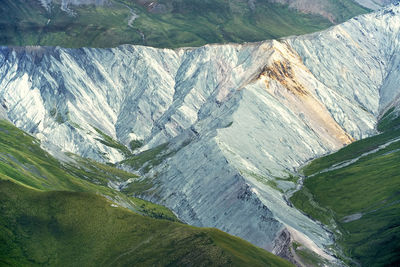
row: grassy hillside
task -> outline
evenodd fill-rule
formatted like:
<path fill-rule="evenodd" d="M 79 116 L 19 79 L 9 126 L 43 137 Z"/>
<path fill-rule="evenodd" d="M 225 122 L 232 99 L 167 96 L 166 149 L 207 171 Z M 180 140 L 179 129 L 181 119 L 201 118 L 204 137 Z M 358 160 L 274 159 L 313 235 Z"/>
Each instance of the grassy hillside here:
<path fill-rule="evenodd" d="M 44 192 L 28 188 L 9 181 L 0 181 L 0 265 L 11 266 L 145 266 L 225 266 L 291 266 L 287 262 L 238 238 L 233 237 L 214 229 L 202 229 L 165 220 L 158 220 L 136 214 L 126 209 L 112 206 L 112 203 L 101 197 L 90 193 L 64 192 L 58 191 Z"/>
<path fill-rule="evenodd" d="M 44 45 L 70 47 L 110 47 L 127 43 L 148 45 L 158 47 L 166 47 L 199 46 L 207 43 L 240 42 L 257 41 L 291 35 L 308 33 L 324 29 L 332 25 L 330 21 L 318 15 L 311 15 L 298 12 L 283 5 L 273 4 L 267 1 L 256 1 L 256 8 L 251 8 L 247 1 L 237 0 L 233 1 L 217 0 L 210 1 L 198 0 L 159 0 L 158 2 L 165 7 L 160 13 L 150 10 L 148 1 L 118 0 L 111 0 L 111 5 L 103 6 L 90 6 L 70 7 L 76 12 L 77 16 L 71 16 L 61 10 L 59 5 L 55 4 L 50 12 L 46 11 L 37 0 L 3 0 L 0 6 L 0 45 Z M 350 0 L 325 0 L 327 11 L 331 12 L 337 23 L 354 16 L 368 11 Z M 132 17 L 132 11 L 139 16 L 128 26 L 129 22 Z"/>
<path fill-rule="evenodd" d="M 7 179 L 26 186 L 44 191 L 59 190 L 94 193 L 106 196 L 138 213 L 158 218 L 163 218 L 175 221 L 177 220 L 171 211 L 161 206 L 139 199 L 131 197 L 107 187 L 110 180 L 117 184 L 128 180 L 134 181 L 141 179 L 130 173 L 88 159 L 84 159 L 77 156 L 71 155 L 71 161 L 62 163 L 57 160 L 45 151 L 41 149 L 39 142 L 34 138 L 20 130 L 8 122 L 4 121 L 0 121 L 0 179 Z"/>
<path fill-rule="evenodd" d="M 146 266 L 194 266 L 214 265 L 219 266 L 291 266 L 288 262 L 239 238 L 233 237 L 218 230 L 197 228 L 180 223 L 171 211 L 164 207 L 139 199 L 130 197 L 107 187 L 108 181 L 121 182 L 131 179 L 134 184 L 140 183 L 140 177 L 106 165 L 71 155 L 72 161 L 61 163 L 41 149 L 37 140 L 5 121 L 0 121 L 0 266 Z"/>
<path fill-rule="evenodd" d="M 392 116 L 382 118 L 378 128 L 386 131 L 382 134 L 356 142 L 331 155 L 316 160 L 304 168 L 304 173 L 309 176 L 315 175 L 306 179 L 303 188 L 294 194 L 291 200 L 295 206 L 316 219 L 327 225 L 336 235 L 338 244 L 344 252 L 342 256 L 347 262 L 351 263 L 350 257 L 364 266 L 396 266 L 400 264 L 400 154 L 400 134 L 398 117 Z M 349 160 L 360 158 L 350 165 L 337 166 Z M 326 169 L 335 165 L 337 169 Z"/>

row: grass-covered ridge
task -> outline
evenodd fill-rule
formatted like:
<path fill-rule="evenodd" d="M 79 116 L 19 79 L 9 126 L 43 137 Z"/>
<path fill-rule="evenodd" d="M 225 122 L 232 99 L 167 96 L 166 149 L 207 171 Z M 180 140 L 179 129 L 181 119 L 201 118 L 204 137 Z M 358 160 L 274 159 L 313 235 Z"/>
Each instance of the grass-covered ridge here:
<path fill-rule="evenodd" d="M 0 180 L 0 265 L 7 266 L 190 266 L 204 266 L 208 265 L 221 266 L 291 266 L 288 262 L 248 243 L 238 238 L 230 236 L 218 230 L 197 228 L 182 224 L 165 220 L 159 220 L 139 215 L 123 208 L 116 207 L 106 199 L 90 193 L 53 191 L 45 192 L 31 189 L 9 181 Z"/>
<path fill-rule="evenodd" d="M 349 257 L 365 266 L 397 266 L 400 262 L 400 152 L 400 131 L 398 127 L 397 118 L 393 117 L 390 124 L 384 118 L 377 127 L 387 131 L 379 135 L 356 142 L 331 155 L 315 160 L 304 168 L 304 173 L 311 176 L 304 181 L 304 187 L 293 195 L 291 201 L 295 206 L 315 219 L 320 221 L 329 227 L 336 235 L 338 244 L 344 253 L 342 257 L 346 262 L 351 263 Z M 359 159 L 350 164 L 340 165 L 353 159 Z M 338 167 L 332 169 L 332 165 Z"/>
<path fill-rule="evenodd" d="M 108 187 L 109 183 L 118 184 L 137 180 L 138 176 L 113 167 L 74 155 L 70 155 L 71 161 L 62 163 L 40 148 L 38 140 L 20 130 L 8 122 L 0 120 L 0 179 L 7 179 L 26 186 L 40 190 L 47 191 L 57 190 L 81 192 L 88 192 L 103 195 L 117 202 L 121 205 L 126 206 L 139 213 L 157 218 L 162 218 L 177 221 L 175 216 L 168 208 L 139 199 L 131 197 Z"/>
<path fill-rule="evenodd" d="M 284 5 L 276 4 L 266 1 L 255 1 L 256 7 L 252 8 L 248 1 L 202 0 L 170 0 L 148 1 L 111 0 L 111 5 L 101 6 L 89 6 L 71 7 L 78 16 L 73 17 L 62 11 L 58 5 L 54 5 L 51 12 L 46 11 L 37 0 L 3 0 L 0 9 L 0 45 L 39 45 L 71 47 L 112 47 L 123 44 L 137 44 L 170 48 L 192 46 L 199 46 L 209 43 L 240 42 L 258 41 L 292 35 L 297 35 L 321 30 L 333 25 L 328 19 L 318 15 L 301 13 Z M 344 21 L 354 16 L 369 11 L 350 0 L 326 0 L 324 9 L 331 13 L 336 23 Z M 151 12 L 146 4 L 138 4 L 145 2 L 158 2 L 168 7 L 162 12 Z M 128 25 L 132 15 L 132 9 L 138 17 Z"/>

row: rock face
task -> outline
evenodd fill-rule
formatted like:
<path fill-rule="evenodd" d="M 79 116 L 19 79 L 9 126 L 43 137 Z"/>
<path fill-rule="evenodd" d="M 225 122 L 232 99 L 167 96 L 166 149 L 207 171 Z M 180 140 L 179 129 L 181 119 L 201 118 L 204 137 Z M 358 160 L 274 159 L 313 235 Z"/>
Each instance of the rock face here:
<path fill-rule="evenodd" d="M 142 151 L 163 144 L 170 153 L 143 176 L 155 185 L 141 196 L 171 208 L 184 222 L 199 226 L 216 227 L 283 256 L 289 238 L 301 241 L 318 253 L 329 258 L 323 248 L 333 242 L 330 233 L 286 203 L 285 193 L 295 189 L 296 185 L 289 176 L 308 160 L 336 150 L 353 141 L 375 133 L 375 126 L 378 116 L 398 101 L 400 93 L 398 81 L 400 74 L 400 6 L 392 6 L 384 10 L 359 17 L 320 33 L 277 41 L 238 45 L 209 45 L 198 48 L 172 50 L 128 45 L 110 49 L 70 49 L 39 47 L 13 48 L 4 46 L 0 51 L 0 103 L 9 118 L 15 125 L 39 138 L 45 148 L 57 147 L 63 150 L 101 161 L 120 162 L 124 157 L 120 151 L 99 141 L 105 134 L 126 145 L 133 140 L 143 140 Z"/>

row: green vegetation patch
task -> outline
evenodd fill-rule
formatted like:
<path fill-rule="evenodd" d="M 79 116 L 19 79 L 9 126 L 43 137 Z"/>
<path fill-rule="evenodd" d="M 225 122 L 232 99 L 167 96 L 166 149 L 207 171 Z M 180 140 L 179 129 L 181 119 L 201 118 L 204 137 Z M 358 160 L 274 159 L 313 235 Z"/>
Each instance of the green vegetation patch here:
<path fill-rule="evenodd" d="M 215 0 L 211 1 L 197 0 L 161 0 L 156 1 L 167 6 L 166 12 L 150 12 L 145 6 L 138 4 L 144 1 L 118 0 L 111 0 L 111 5 L 101 6 L 70 6 L 77 16 L 70 16 L 61 10 L 59 4 L 54 4 L 51 12 L 46 11 L 41 5 L 39 1 L 29 0 L 3 0 L 0 9 L 0 45 L 38 45 L 72 47 L 113 47 L 123 44 L 136 44 L 170 48 L 194 46 L 200 46 L 209 43 L 244 42 L 258 41 L 286 36 L 303 34 L 318 31 L 333 25 L 331 21 L 318 15 L 305 14 L 289 8 L 285 5 L 275 4 L 268 1 L 256 1 L 256 7 L 252 8 L 246 1 L 237 1 Z M 326 0 L 320 6 L 332 15 L 332 20 L 336 23 L 342 22 L 353 16 L 368 12 L 369 11 L 350 0 Z M 128 23 L 132 16 L 130 7 L 138 16 L 129 27 Z"/>
<path fill-rule="evenodd" d="M 4 121 L 0 121 L 0 179 L 8 180 L 33 188 L 46 191 L 57 190 L 84 192 L 90 192 L 105 196 L 134 211 L 141 214 L 166 219 L 173 221 L 177 221 L 176 216 L 167 208 L 136 198 L 128 196 L 122 193 L 107 187 L 109 180 L 116 183 L 126 182 L 129 180 L 134 183 L 138 176 L 124 171 L 111 166 L 99 163 L 89 159 L 84 159 L 78 156 L 70 154 L 72 162 L 61 163 L 49 154 L 41 149 L 38 140 L 20 130 L 8 122 Z M 142 188 L 130 186 L 130 188 L 138 194 Z"/>
<path fill-rule="evenodd" d="M 297 242 L 293 242 L 292 244 L 292 248 L 297 256 L 301 259 L 303 263 L 307 264 L 307 266 L 319 266 L 323 267 L 324 266 L 328 266 L 329 262 L 314 252 L 310 250 L 301 244 Z"/>
<path fill-rule="evenodd" d="M 137 179 L 139 176 L 136 175 L 117 168 L 112 164 L 103 164 L 88 158 L 83 158 L 73 154 L 68 155 L 75 161 L 70 163 L 67 162 L 63 164 L 64 169 L 69 173 L 75 176 L 84 180 L 90 181 L 92 183 L 100 185 L 107 186 L 109 181 L 120 183 L 128 181 L 128 180 Z"/>
<path fill-rule="evenodd" d="M 100 129 L 93 127 L 97 133 L 101 136 L 101 139 L 95 139 L 97 140 L 103 144 L 109 147 L 115 148 L 125 155 L 125 157 L 128 157 L 132 155 L 131 151 L 124 145 L 117 141 L 100 130 Z"/>
<path fill-rule="evenodd" d="M 378 124 L 377 129 L 382 132 L 387 131 L 393 130 L 400 127 L 400 119 L 399 112 L 394 110 L 396 109 L 393 107 L 387 111 L 381 119 Z"/>
<path fill-rule="evenodd" d="M 126 209 L 116 207 L 104 198 L 90 193 L 68 192 L 57 191 L 49 192 L 42 192 L 25 187 L 9 181 L 0 181 L 0 265 L 11 266 L 128 266 L 205 266 L 209 265 L 220 266 L 291 266 L 288 262 L 266 251 L 253 246 L 247 242 L 214 229 L 203 229 L 164 220 L 158 220 L 136 214 Z"/>
<path fill-rule="evenodd" d="M 130 182 L 127 186 L 122 189 L 122 193 L 123 192 L 128 195 L 139 195 L 146 192 L 154 187 L 154 185 L 153 181 L 149 178 L 143 178 L 139 179 L 136 179 Z"/>
<path fill-rule="evenodd" d="M 394 266 L 400 263 L 400 213 L 400 142 L 396 141 L 376 152 L 363 157 L 354 163 L 342 168 L 318 174 L 305 180 L 303 188 L 294 194 L 291 200 L 295 206 L 312 217 L 330 227 L 337 237 L 337 241 L 344 253 L 341 257 L 349 264 L 355 264 L 347 258 L 350 257 L 364 266 Z M 399 130 L 391 130 L 380 135 L 365 139 L 354 143 L 336 153 L 316 160 L 304 168 L 305 174 L 316 173 L 322 169 L 358 156 L 400 136 Z"/>
<path fill-rule="evenodd" d="M 121 162 L 122 165 L 127 165 L 136 170 L 141 170 L 145 173 L 149 172 L 153 166 L 156 166 L 163 162 L 165 159 L 173 155 L 176 151 L 169 148 L 169 143 L 165 143 L 158 146 L 144 151 L 135 155 L 129 157 Z"/>
<path fill-rule="evenodd" d="M 314 160 L 309 164 L 302 169 L 302 172 L 307 176 L 318 173 L 319 172 L 334 165 L 354 158 L 364 153 L 371 151 L 388 142 L 396 138 L 400 137 L 400 129 L 390 131 L 355 142 L 343 148 L 337 152 Z"/>
<path fill-rule="evenodd" d="M 144 142 L 141 140 L 131 140 L 129 144 L 130 148 L 132 151 L 139 148 L 143 146 Z"/>

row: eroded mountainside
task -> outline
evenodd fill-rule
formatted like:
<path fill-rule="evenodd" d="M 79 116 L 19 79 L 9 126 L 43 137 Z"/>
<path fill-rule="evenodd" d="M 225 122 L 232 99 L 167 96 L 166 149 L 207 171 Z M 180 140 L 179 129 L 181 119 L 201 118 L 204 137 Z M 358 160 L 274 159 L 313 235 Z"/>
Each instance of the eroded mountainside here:
<path fill-rule="evenodd" d="M 0 91 L 2 108 L 15 125 L 39 138 L 43 146 L 59 157 L 61 149 L 104 162 L 111 162 L 142 175 L 141 182 L 114 183 L 110 186 L 164 205 L 173 210 L 182 221 L 198 226 L 215 227 L 243 238 L 276 254 L 290 256 L 288 243 L 295 241 L 303 244 L 322 257 L 335 262 L 326 246 L 333 244 L 333 236 L 329 231 L 288 204 L 287 199 L 297 187 L 296 170 L 309 160 L 339 149 L 344 145 L 376 133 L 375 125 L 384 112 L 398 103 L 400 89 L 397 82 L 400 69 L 399 48 L 400 6 L 392 6 L 379 12 L 358 17 L 323 32 L 281 40 L 241 45 L 208 45 L 200 48 L 171 50 L 127 45 L 111 49 L 72 49 L 37 47 L 14 48 L 2 47 L 0 57 Z"/>

